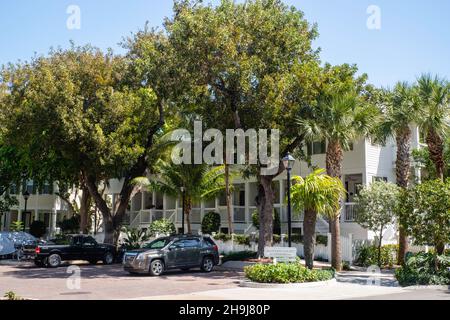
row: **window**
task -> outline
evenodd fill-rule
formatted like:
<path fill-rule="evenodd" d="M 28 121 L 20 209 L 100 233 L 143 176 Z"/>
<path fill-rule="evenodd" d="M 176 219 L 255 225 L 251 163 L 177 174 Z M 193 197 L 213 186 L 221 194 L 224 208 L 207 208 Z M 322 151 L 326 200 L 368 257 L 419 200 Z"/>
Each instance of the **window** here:
<path fill-rule="evenodd" d="M 159 239 L 155 240 L 148 244 L 143 247 L 143 248 L 148 249 L 161 249 L 165 247 L 169 242 L 169 239 L 167 238 L 161 238 L 163 239 Z"/>
<path fill-rule="evenodd" d="M 40 193 L 45 195 L 49 195 L 52 194 L 53 188 L 52 189 L 52 184 L 48 182 L 45 182 L 41 189 Z"/>
<path fill-rule="evenodd" d="M 94 238 L 90 237 L 85 237 L 83 240 L 83 246 L 86 247 L 95 247 L 97 244 L 96 240 Z"/>
<path fill-rule="evenodd" d="M 307 151 L 308 155 L 312 155 L 325 154 L 326 152 L 326 141 L 317 141 L 307 145 Z"/>
<path fill-rule="evenodd" d="M 199 239 L 185 239 L 187 240 L 183 240 L 184 246 L 184 248 L 195 248 L 199 246 L 199 241 L 200 243 Z"/>
<path fill-rule="evenodd" d="M 373 177 L 372 178 L 372 182 L 388 182 L 388 178 L 386 177 L 379 177 L 375 176 Z"/>
<path fill-rule="evenodd" d="M 11 184 L 9 192 L 12 195 L 17 195 L 18 193 L 18 189 L 16 184 Z"/>

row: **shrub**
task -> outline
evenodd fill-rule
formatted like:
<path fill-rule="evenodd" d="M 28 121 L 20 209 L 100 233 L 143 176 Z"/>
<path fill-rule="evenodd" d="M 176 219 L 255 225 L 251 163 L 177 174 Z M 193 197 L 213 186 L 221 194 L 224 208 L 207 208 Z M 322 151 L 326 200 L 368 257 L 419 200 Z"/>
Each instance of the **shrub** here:
<path fill-rule="evenodd" d="M 273 237 L 273 241 L 276 245 L 277 244 L 281 243 L 281 235 L 274 234 Z M 284 239 L 287 240 L 287 238 Z"/>
<path fill-rule="evenodd" d="M 204 219 L 203 217 L 201 229 L 203 234 L 212 234 L 213 232 L 217 232 L 220 230 L 221 222 L 221 217 L 219 213 L 215 212 L 210 212 L 206 214 L 205 213 Z"/>
<path fill-rule="evenodd" d="M 44 222 L 40 221 L 33 221 L 30 226 L 30 234 L 37 238 L 40 238 L 45 235 L 46 231 L 46 226 Z"/>
<path fill-rule="evenodd" d="M 245 276 L 250 280 L 254 282 L 265 283 L 299 283 L 323 281 L 334 279 L 334 270 L 310 270 L 298 263 L 288 263 L 290 264 L 280 263 L 275 265 L 271 264 L 260 264 L 249 266 L 244 268 Z"/>
<path fill-rule="evenodd" d="M 327 246 L 328 242 L 328 236 L 324 235 L 317 235 L 316 238 L 316 244 L 321 244 Z"/>
<path fill-rule="evenodd" d="M 223 259 L 222 257 L 222 262 L 233 261 L 244 261 L 244 260 L 257 258 L 257 253 L 252 251 L 243 251 L 239 252 L 234 252 L 224 255 Z"/>
<path fill-rule="evenodd" d="M 15 221 L 11 223 L 10 230 L 14 232 L 18 232 L 23 231 L 24 227 L 24 223 L 21 221 Z"/>
<path fill-rule="evenodd" d="M 402 195 L 402 202 L 398 209 L 398 213 L 400 217 L 400 222 L 406 230 L 407 234 L 412 236 L 417 245 L 433 244 L 439 254 L 443 254 L 445 249 L 445 244 L 450 242 L 450 179 L 447 179 L 445 183 L 439 180 L 429 181 L 416 185 Z"/>
<path fill-rule="evenodd" d="M 375 246 L 363 246 L 359 248 L 358 247 L 357 251 L 355 264 L 360 266 L 367 267 L 374 265 L 378 265 L 378 248 Z M 392 268 L 396 260 L 396 256 L 398 249 L 398 245 L 386 245 L 381 248 L 381 267 L 387 267 Z"/>
<path fill-rule="evenodd" d="M 4 298 L 6 298 L 6 300 L 25 300 L 19 296 L 14 292 L 13 291 L 9 291 L 4 294 Z"/>
<path fill-rule="evenodd" d="M 126 235 L 124 239 L 124 245 L 127 250 L 139 249 L 141 247 L 142 243 L 149 240 L 151 235 L 147 234 L 147 230 L 142 229 L 128 228 L 124 228 L 123 231 Z"/>
<path fill-rule="evenodd" d="M 214 237 L 215 240 L 221 241 L 225 242 L 231 240 L 231 235 L 223 233 L 217 233 Z"/>
<path fill-rule="evenodd" d="M 234 238 L 235 242 L 241 245 L 245 245 L 250 246 L 250 237 L 247 235 L 234 235 Z"/>
<path fill-rule="evenodd" d="M 410 255 L 404 266 L 396 270 L 395 274 L 396 278 L 401 286 L 424 285 L 450 285 L 450 256 L 444 255 L 440 256 L 432 253 L 419 253 Z"/>
<path fill-rule="evenodd" d="M 156 234 L 170 235 L 176 233 L 176 229 L 174 223 L 171 221 L 167 219 L 159 219 L 161 220 L 156 220 L 151 223 L 150 228 L 149 227 L 150 236 L 156 236 Z"/>
<path fill-rule="evenodd" d="M 61 229 L 61 232 L 64 233 L 77 233 L 80 229 L 80 217 L 79 215 L 75 215 L 70 218 L 66 219 L 65 219 L 58 223 L 58 225 Z"/>

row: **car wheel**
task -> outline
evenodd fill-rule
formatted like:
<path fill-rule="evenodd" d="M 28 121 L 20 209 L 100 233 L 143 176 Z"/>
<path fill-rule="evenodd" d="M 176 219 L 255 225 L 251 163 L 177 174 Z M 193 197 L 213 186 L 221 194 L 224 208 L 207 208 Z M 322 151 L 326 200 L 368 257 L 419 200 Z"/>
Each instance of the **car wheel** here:
<path fill-rule="evenodd" d="M 113 263 L 114 261 L 114 257 L 112 253 L 111 252 L 107 252 L 104 257 L 103 262 L 104 264 L 109 265 Z"/>
<path fill-rule="evenodd" d="M 151 276 L 161 276 L 164 270 L 164 262 L 161 260 L 153 260 L 150 265 L 150 269 L 149 271 Z"/>
<path fill-rule="evenodd" d="M 61 262 L 61 256 L 58 254 L 52 254 L 48 257 L 47 261 L 47 265 L 52 268 L 55 268 L 60 266 Z"/>
<path fill-rule="evenodd" d="M 214 263 L 211 257 L 205 257 L 202 262 L 201 269 L 204 272 L 208 272 L 208 273 L 212 271 L 214 266 Z"/>

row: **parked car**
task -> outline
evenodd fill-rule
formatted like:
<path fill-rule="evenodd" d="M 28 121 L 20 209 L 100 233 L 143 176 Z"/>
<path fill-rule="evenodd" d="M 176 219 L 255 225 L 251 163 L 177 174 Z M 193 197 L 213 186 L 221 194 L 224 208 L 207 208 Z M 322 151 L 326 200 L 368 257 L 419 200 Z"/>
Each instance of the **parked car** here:
<path fill-rule="evenodd" d="M 211 272 L 214 266 L 219 263 L 219 258 L 218 247 L 209 236 L 183 235 L 176 235 L 174 236 L 158 238 L 146 245 L 141 249 L 126 252 L 123 259 L 123 265 L 125 270 L 131 273 L 148 273 L 153 276 L 160 276 L 165 271 L 171 269 L 179 269 L 186 271 L 192 268 L 196 268 L 200 267 L 203 272 Z"/>
<path fill-rule="evenodd" d="M 0 232 L 0 259 L 14 259 L 23 260 L 34 259 L 35 255 L 35 248 L 46 243 L 44 240 L 38 239 L 30 234 L 25 232 Z"/>
<path fill-rule="evenodd" d="M 116 253 L 116 249 L 113 245 L 105 244 L 99 244 L 93 237 L 86 235 L 68 235 L 63 244 L 48 244 L 35 247 L 36 256 L 34 261 L 37 266 L 58 267 L 62 261 L 83 260 L 90 262 L 91 264 L 95 264 L 99 261 L 101 261 L 105 264 L 113 264 Z M 57 240 L 53 240 L 53 242 L 58 242 Z"/>

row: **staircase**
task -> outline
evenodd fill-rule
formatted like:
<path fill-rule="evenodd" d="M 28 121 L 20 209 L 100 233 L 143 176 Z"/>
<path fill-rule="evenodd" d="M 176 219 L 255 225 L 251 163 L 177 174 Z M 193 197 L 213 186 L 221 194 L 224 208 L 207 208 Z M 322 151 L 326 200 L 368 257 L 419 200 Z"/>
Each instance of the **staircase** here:
<path fill-rule="evenodd" d="M 316 233 L 322 235 L 327 235 L 329 232 L 329 223 L 323 218 L 319 216 L 317 217 L 316 228 Z"/>

